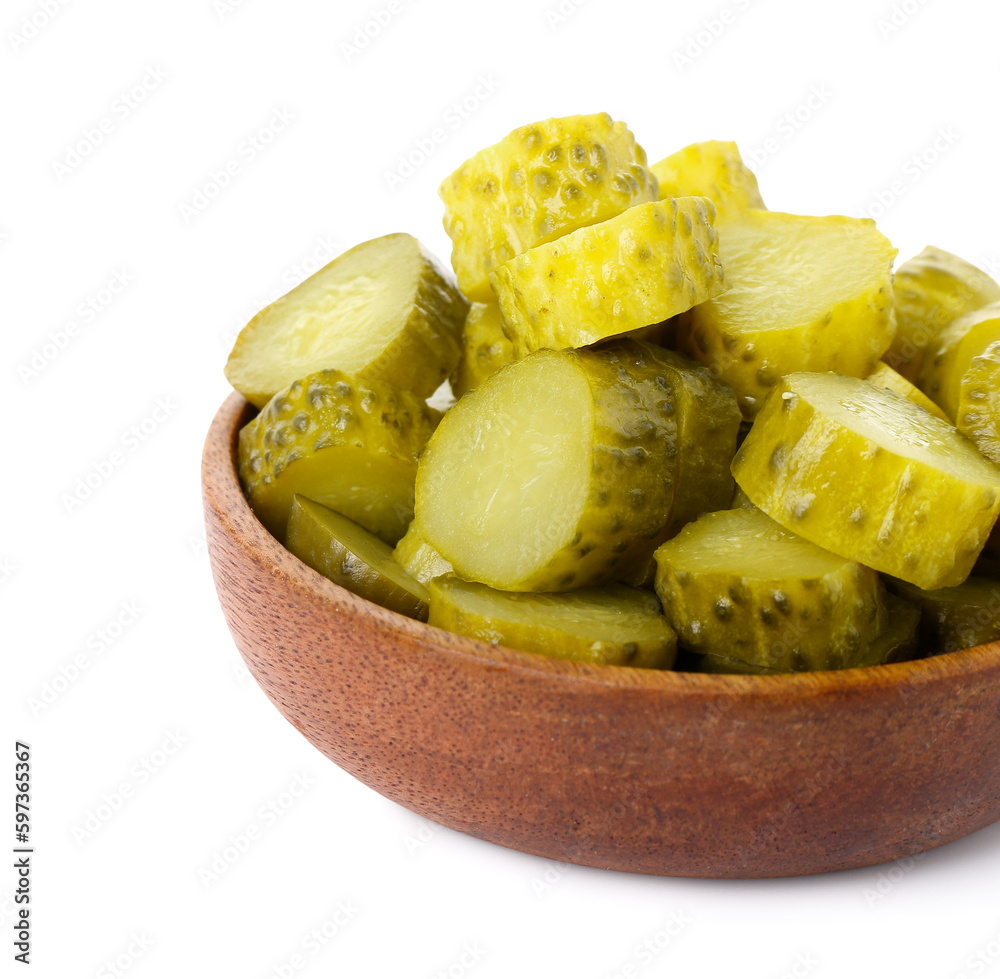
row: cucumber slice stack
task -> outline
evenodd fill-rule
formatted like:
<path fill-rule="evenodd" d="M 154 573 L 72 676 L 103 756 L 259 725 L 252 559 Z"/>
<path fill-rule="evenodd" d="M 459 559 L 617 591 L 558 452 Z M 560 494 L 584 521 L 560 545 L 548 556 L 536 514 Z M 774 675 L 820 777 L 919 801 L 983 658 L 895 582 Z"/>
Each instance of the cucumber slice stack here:
<path fill-rule="evenodd" d="M 231 382 L 260 412 L 240 432 L 237 465 L 246 496 L 263 525 L 313 568 L 377 604 L 487 642 L 591 663 L 765 675 L 870 666 L 999 638 L 993 603 L 1000 565 L 1000 287 L 975 265 L 931 247 L 892 272 L 896 251 L 870 220 L 770 212 L 735 143 L 713 140 L 689 145 L 652 166 L 625 124 L 597 114 L 549 119 L 518 128 L 464 162 L 440 187 L 456 282 L 409 234 L 390 234 L 354 247 L 255 316 L 239 335 L 225 370 Z"/>
<path fill-rule="evenodd" d="M 625 124 L 603 113 L 550 119 L 515 129 L 504 140 L 477 153 L 443 182 L 438 192 L 445 204 L 444 227 L 453 242 L 452 263 L 463 293 L 473 301 L 486 302 L 493 298 L 488 277 L 494 268 L 530 249 L 582 227 L 607 220 L 634 205 L 657 199 L 657 180 L 646 167 L 647 157 Z"/>
<path fill-rule="evenodd" d="M 498 298 L 507 336 L 511 339 L 516 357 L 538 349 L 579 347 L 661 322 L 721 293 L 725 287 L 723 271 L 717 256 L 718 236 L 714 226 L 715 205 L 705 198 L 688 197 L 637 205 L 607 222 L 580 230 L 530 250 L 497 268 L 489 277 Z M 624 302 L 621 297 L 627 290 L 630 301 Z"/>

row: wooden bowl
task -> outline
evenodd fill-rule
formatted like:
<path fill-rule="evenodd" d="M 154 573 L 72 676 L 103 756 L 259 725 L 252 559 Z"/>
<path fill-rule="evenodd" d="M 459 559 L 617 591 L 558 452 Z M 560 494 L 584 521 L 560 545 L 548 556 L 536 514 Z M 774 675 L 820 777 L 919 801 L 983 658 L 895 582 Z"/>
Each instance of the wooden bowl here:
<path fill-rule="evenodd" d="M 865 866 L 914 854 L 951 841 L 1000 820 L 1000 643 L 914 662 L 858 670 L 775 677 L 713 676 L 584 665 L 493 647 L 414 621 L 358 598 L 302 564 L 263 529 L 240 492 L 235 463 L 237 432 L 253 411 L 235 394 L 222 405 L 208 433 L 203 460 L 203 488 L 208 547 L 220 603 L 239 650 L 259 684 L 285 717 L 334 762 L 378 792 L 429 819 L 486 840 L 544 857 L 602 868 L 661 875 L 746 878 L 802 875 Z"/>

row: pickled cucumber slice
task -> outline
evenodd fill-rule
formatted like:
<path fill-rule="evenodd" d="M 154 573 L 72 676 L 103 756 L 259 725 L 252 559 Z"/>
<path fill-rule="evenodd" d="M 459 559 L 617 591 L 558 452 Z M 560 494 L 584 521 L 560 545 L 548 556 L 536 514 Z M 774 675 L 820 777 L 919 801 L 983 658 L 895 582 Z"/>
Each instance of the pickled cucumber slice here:
<path fill-rule="evenodd" d="M 886 629 L 869 644 L 868 650 L 855 667 L 867 667 L 905 661 L 916 656 L 920 611 L 916 606 L 888 593 L 885 597 L 886 617 L 888 621 Z M 702 659 L 701 668 L 703 672 L 718 674 L 780 675 L 786 671 L 743 662 L 723 655 L 707 654 Z"/>
<path fill-rule="evenodd" d="M 940 407 L 929 398 L 918 388 L 884 362 L 880 362 L 876 368 L 866 379 L 870 383 L 886 390 L 891 391 L 921 407 L 930 413 L 946 422 L 950 420 Z"/>
<path fill-rule="evenodd" d="M 1000 462 L 1000 444 L 997 433 L 1000 428 L 1000 376 L 997 372 L 997 354 L 1000 349 L 1000 301 L 960 317 L 942 329 L 928 347 L 919 378 L 920 387 L 944 410 L 962 432 L 973 440 L 984 454 L 995 462 Z"/>
<path fill-rule="evenodd" d="M 741 417 L 735 393 L 729 385 L 719 380 L 704 366 L 670 351 L 657 351 L 657 362 L 672 383 L 678 429 L 674 508 L 671 517 L 671 526 L 676 531 L 701 514 L 728 507 L 735 485 L 730 468 L 735 452 Z"/>
<path fill-rule="evenodd" d="M 620 580 L 637 587 L 652 587 L 656 567 L 653 555 L 657 547 L 702 513 L 728 508 L 734 492 L 735 484 L 730 470 L 741 420 L 740 412 L 734 392 L 728 385 L 713 377 L 708 369 L 673 352 L 664 350 L 656 352 L 657 365 L 670 384 L 677 424 L 676 465 L 673 478 L 675 491 L 670 520 L 660 535 L 642 548 L 633 566 Z"/>
<path fill-rule="evenodd" d="M 659 360 L 657 349 L 628 339 L 598 348 L 574 351 L 540 351 L 502 368 L 461 399 L 445 417 L 421 458 L 416 486 L 416 522 L 419 533 L 451 563 L 459 576 L 508 591 L 561 591 L 614 579 L 667 524 L 673 507 L 677 430 L 674 382 Z"/>
<path fill-rule="evenodd" d="M 392 556 L 395 561 L 412 576 L 425 585 L 433 578 L 453 572 L 452 565 L 447 561 L 430 545 L 422 537 L 413 522 L 407 532 L 397 544 Z"/>
<path fill-rule="evenodd" d="M 723 271 L 718 262 L 714 204 L 703 198 L 689 197 L 637 205 L 603 224 L 587 227 L 530 250 L 493 270 L 490 279 L 499 301 L 505 330 L 518 357 L 537 349 L 579 347 L 663 321 L 722 292 L 724 285 Z"/>
<path fill-rule="evenodd" d="M 973 441 L 982 454 L 1000 465 L 1000 341 L 988 345 L 980 355 L 973 357 L 962 381 L 956 420 L 957 428 Z"/>
<path fill-rule="evenodd" d="M 670 197 L 701 196 L 712 200 L 720 214 L 731 210 L 750 207 L 763 209 L 765 205 L 759 191 L 756 176 L 744 163 L 735 142 L 711 140 L 692 144 L 651 166 L 651 170 L 658 180 L 660 200 Z"/>
<path fill-rule="evenodd" d="M 461 355 L 457 366 L 451 377 L 451 388 L 456 397 L 460 397 L 502 366 L 514 359 L 513 347 L 503 331 L 503 325 L 498 304 L 494 301 L 489 303 L 472 303 L 463 330 Z"/>
<path fill-rule="evenodd" d="M 920 388 L 939 405 L 952 420 L 957 419 L 964 378 L 974 358 L 980 355 L 991 345 L 1000 341 L 1000 301 L 958 318 L 941 330 L 929 346 L 918 381 Z"/>
<path fill-rule="evenodd" d="M 431 435 L 440 416 L 417 397 L 377 381 L 358 382 L 337 370 L 325 370 L 307 376 L 275 395 L 259 414 L 239 432 L 239 476 L 255 514 L 274 536 L 283 540 L 293 496 L 298 493 L 339 512 L 391 545 L 405 533 L 413 515 L 413 496 L 418 457 Z"/>
<path fill-rule="evenodd" d="M 874 666 L 906 661 L 917 658 L 919 630 L 921 616 L 920 610 L 916 605 L 889 592 L 885 597 L 886 616 L 888 623 L 886 628 L 870 645 L 867 653 L 856 666 Z"/>
<path fill-rule="evenodd" d="M 442 183 L 439 193 L 446 206 L 444 225 L 453 242 L 452 261 L 462 292 L 472 300 L 487 303 L 492 297 L 488 276 L 494 268 L 533 247 L 590 224 L 605 221 L 635 204 L 657 200 L 657 181 L 646 167 L 647 157 L 628 128 L 605 113 L 550 119 L 516 129 L 500 142 L 477 153 Z"/>
<path fill-rule="evenodd" d="M 436 577 L 430 584 L 430 624 L 485 642 L 552 657 L 598 664 L 669 670 L 676 659 L 676 635 L 660 612 L 659 602 L 651 593 L 619 585 L 578 590 L 564 594 L 516 593 L 498 591 L 478 583 L 467 582 L 453 576 Z"/>
<path fill-rule="evenodd" d="M 893 337 L 891 267 L 896 251 L 871 221 L 840 217 L 811 217 L 752 209 L 729 211 L 719 222 L 719 257 L 725 270 L 727 290 L 720 296 L 693 308 L 687 318 L 687 327 L 679 341 L 681 351 L 706 363 L 736 390 L 745 418 L 754 418 L 766 395 L 782 375 L 797 371 L 832 371 L 863 378 L 872 372 Z"/>
<path fill-rule="evenodd" d="M 456 289 L 451 278 L 410 234 L 392 234 L 353 247 L 254 316 L 238 335 L 225 369 L 226 378 L 254 405 L 261 408 L 277 392 L 296 380 L 321 369 L 336 369 L 362 380 L 381 380 L 426 399 L 455 367 L 459 357 L 461 329 L 469 305 Z"/>
<path fill-rule="evenodd" d="M 752 502 L 780 524 L 830 551 L 929 589 L 959 584 L 968 576 L 1000 512 L 1000 469 L 980 455 L 954 428 L 903 398 L 858 379 L 832 374 L 795 373 L 784 378 L 775 388 L 734 460 L 733 474 Z"/>
<path fill-rule="evenodd" d="M 916 382 L 924 363 L 925 353 L 940 331 L 958 317 L 1000 300 L 1000 286 L 986 273 L 957 256 L 929 245 L 921 253 L 900 266 L 894 277 L 894 304 L 898 327 L 896 335 L 885 357 L 887 363 L 908 380 Z"/>
<path fill-rule="evenodd" d="M 886 627 L 883 587 L 875 571 L 831 553 L 785 530 L 758 510 L 740 509 L 704 514 L 657 550 L 656 590 L 668 619 L 685 647 L 697 653 L 725 656 L 758 666 L 787 671 L 836 669 L 853 666 L 868 652 L 868 646 Z"/>
<path fill-rule="evenodd" d="M 365 599 L 409 617 L 426 621 L 430 596 L 425 586 L 409 574 L 394 561 L 388 545 L 346 517 L 299 495 L 295 494 L 289 516 L 286 539 L 286 547 L 302 561 L 332 581 Z"/>
<path fill-rule="evenodd" d="M 971 577 L 959 586 L 930 591 L 926 591 L 900 580 L 891 580 L 888 585 L 902 597 L 915 605 L 921 610 L 921 629 L 932 654 L 949 653 L 1000 640 L 1000 578 Z"/>

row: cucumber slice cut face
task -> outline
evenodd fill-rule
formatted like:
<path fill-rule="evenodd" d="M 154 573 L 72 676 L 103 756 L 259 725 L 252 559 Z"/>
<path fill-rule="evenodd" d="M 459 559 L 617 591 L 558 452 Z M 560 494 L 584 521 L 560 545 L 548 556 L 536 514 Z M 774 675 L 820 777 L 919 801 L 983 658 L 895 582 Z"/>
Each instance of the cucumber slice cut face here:
<path fill-rule="evenodd" d="M 352 248 L 260 312 L 240 332 L 224 370 L 230 383 L 257 407 L 262 407 L 275 393 L 297 379 L 322 369 L 336 369 L 359 379 L 381 380 L 425 398 L 431 395 L 458 363 L 461 330 L 469 305 L 455 287 L 451 278 L 410 234 L 393 234 Z"/>
<path fill-rule="evenodd" d="M 861 380 L 832 374 L 795 373 L 781 379 L 733 461 L 733 475 L 753 504 L 789 530 L 830 551 L 929 589 L 960 584 L 969 575 L 1000 513 L 1000 468 L 986 459 L 952 427 L 906 399 Z"/>
<path fill-rule="evenodd" d="M 943 410 L 918 388 L 884 362 L 880 362 L 876 369 L 865 379 L 876 386 L 895 393 L 918 405 L 931 414 L 946 422 L 951 421 Z"/>
<path fill-rule="evenodd" d="M 238 457 L 240 478 L 255 514 L 273 535 L 283 541 L 294 494 L 298 493 L 347 516 L 391 545 L 401 539 L 413 517 L 413 497 L 418 458 L 440 417 L 419 398 L 378 382 L 358 382 L 338 371 L 329 370 L 307 376 L 277 394 L 240 432 Z"/>
<path fill-rule="evenodd" d="M 435 578 L 430 584 L 431 603 L 430 624 L 489 643 L 552 657 L 597 664 L 669 669 L 676 659 L 676 635 L 661 613 L 657 599 L 649 592 L 614 584 L 602 589 L 589 588 L 558 595 L 502 592 L 477 583 L 466 582 L 452 576 Z"/>
<path fill-rule="evenodd" d="M 832 554 L 785 530 L 758 510 L 740 509 L 703 515 L 656 551 L 656 589 L 667 617 L 685 647 L 696 653 L 728 657 L 759 667 L 783 671 L 838 669 L 858 664 L 886 625 L 883 588 L 875 571 Z"/>
<path fill-rule="evenodd" d="M 536 247 L 498 267 L 489 277 L 500 303 L 505 332 L 511 340 L 516 357 L 541 348 L 559 349 L 580 347 L 659 323 L 721 293 L 725 287 L 723 269 L 718 260 L 714 203 L 704 198 L 688 197 L 637 205 L 611 220 L 573 232 L 555 241 Z"/>
<path fill-rule="evenodd" d="M 753 419 L 772 386 L 785 374 L 798 371 L 833 371 L 861 378 L 870 374 L 889 345 L 895 330 L 892 314 L 891 266 L 896 251 L 871 221 L 840 217 L 812 217 L 749 209 L 730 212 L 718 222 L 720 260 L 725 271 L 727 291 L 715 298 L 694 307 L 687 317 L 680 343 L 683 352 L 710 365 L 736 391 L 745 418 Z"/>
<path fill-rule="evenodd" d="M 599 348 L 577 351 L 539 351 L 497 371 L 450 410 L 422 456 L 417 479 L 416 522 L 419 533 L 465 578 L 508 591 L 559 591 L 612 580 L 666 527 L 673 506 L 677 448 L 677 422 L 670 374 L 659 365 L 656 349 L 634 341 L 620 341 Z"/>
<path fill-rule="evenodd" d="M 301 560 L 324 576 L 361 597 L 411 618 L 426 620 L 430 595 L 425 586 L 410 575 L 393 560 L 391 549 L 382 541 L 342 515 L 303 497 L 295 495 L 288 522 L 286 547 Z"/>

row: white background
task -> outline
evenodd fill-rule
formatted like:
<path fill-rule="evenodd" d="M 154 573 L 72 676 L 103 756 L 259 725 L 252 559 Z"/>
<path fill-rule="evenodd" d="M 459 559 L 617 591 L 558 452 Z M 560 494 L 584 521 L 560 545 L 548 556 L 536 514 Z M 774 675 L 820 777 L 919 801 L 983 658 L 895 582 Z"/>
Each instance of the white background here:
<path fill-rule="evenodd" d="M 221 370 L 233 335 L 253 312 L 345 247 L 383 233 L 409 230 L 447 259 L 436 185 L 459 163 L 515 126 L 553 115 L 607 110 L 630 124 L 653 161 L 698 138 L 735 139 L 754 163 L 769 207 L 808 213 L 874 213 L 904 259 L 933 242 L 997 272 L 1000 259 L 998 6 L 984 0 L 909 0 L 893 14 L 892 2 L 773 0 L 677 3 L 594 0 L 557 6 L 559 0 L 403 0 L 364 50 L 344 47 L 387 0 L 66 1 L 46 24 L 40 1 L 6 0 L 0 13 L 3 150 L 0 160 L 0 361 L 8 445 L 0 481 L 3 769 L 12 771 L 14 738 L 33 744 L 34 976 L 106 976 L 163 977 L 476 976 L 912 977 L 1000 976 L 1000 825 L 907 864 L 788 881 L 726 882 L 644 878 L 552 864 L 434 827 L 362 786 L 323 758 L 276 712 L 243 669 L 216 602 L 204 546 L 198 485 L 203 434 L 227 390 Z M 391 189 L 388 176 L 437 127 L 445 138 Z M 0 876 L 3 975 L 10 957 L 12 871 Z M 87 500 L 72 497 L 78 478 L 108 472 Z M 219 192 L 216 174 L 234 159 L 240 169 Z M 25 16 L 45 24 L 25 41 Z M 4 813 L 12 810 L 11 778 L 5 776 Z M 0 843 L 13 846 L 12 819 Z"/>

